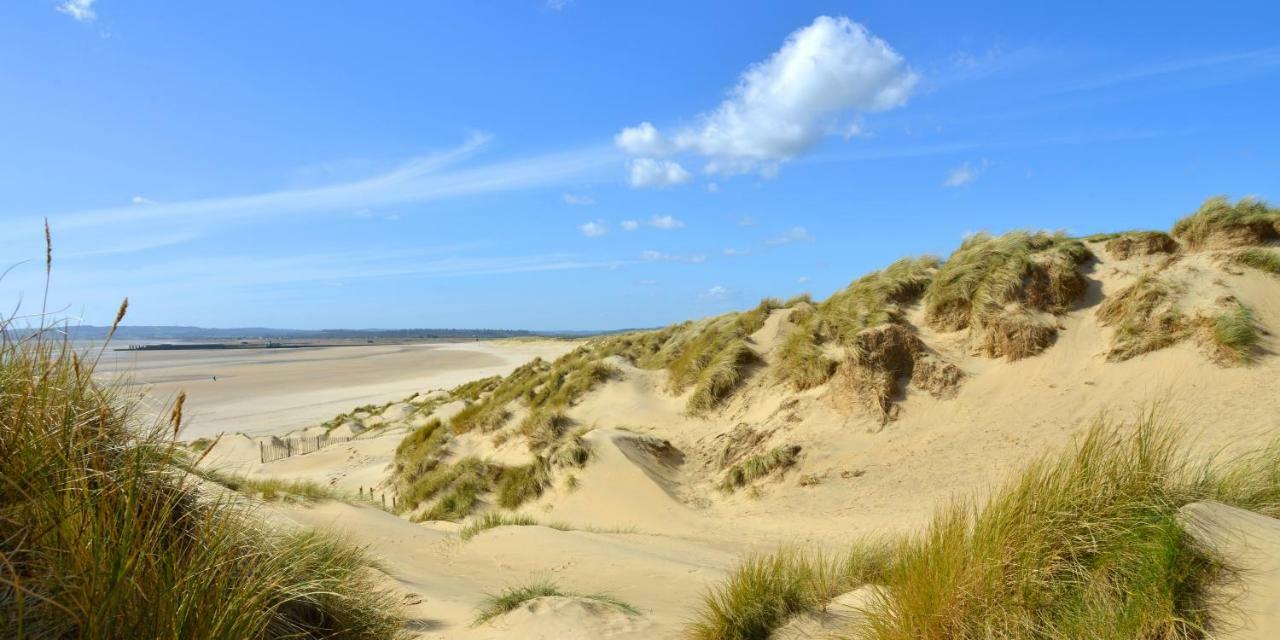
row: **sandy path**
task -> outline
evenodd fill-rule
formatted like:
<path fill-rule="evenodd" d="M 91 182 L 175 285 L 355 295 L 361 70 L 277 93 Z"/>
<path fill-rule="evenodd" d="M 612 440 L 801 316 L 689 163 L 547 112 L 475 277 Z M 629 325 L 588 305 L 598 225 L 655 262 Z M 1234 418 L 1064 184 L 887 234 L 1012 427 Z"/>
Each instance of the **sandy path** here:
<path fill-rule="evenodd" d="M 360 405 L 401 400 L 412 393 L 437 388 L 447 388 L 477 378 L 506 373 L 536 356 L 552 359 L 568 351 L 575 343 L 548 340 L 396 345 L 340 346 L 319 348 L 188 351 L 108 352 L 98 370 L 104 376 L 126 375 L 133 384 L 148 392 L 149 403 L 160 404 L 171 400 L 179 391 L 186 391 L 186 424 L 182 436 L 189 439 L 226 432 L 254 434 L 277 433 L 318 423 Z"/>
<path fill-rule="evenodd" d="M 575 622 L 582 637 L 607 637 L 617 639 L 667 638 L 678 636 L 690 607 L 706 587 L 717 582 L 734 562 L 735 554 L 702 543 L 655 535 L 558 530 L 536 526 L 495 528 L 463 543 L 449 530 L 413 523 L 373 508 L 326 502 L 312 507 L 284 508 L 284 514 L 301 524 L 323 528 L 344 535 L 382 558 L 399 587 L 408 593 L 410 628 L 425 638 L 491 638 L 514 637 L 515 631 L 501 622 L 472 629 L 476 608 L 488 594 L 499 593 L 506 588 L 548 578 L 567 591 L 590 594 L 608 593 L 639 608 L 644 615 L 610 620 L 608 611 L 579 612 L 587 618 Z M 521 619 L 518 638 L 561 638 L 564 631 L 561 616 L 543 614 Z"/>

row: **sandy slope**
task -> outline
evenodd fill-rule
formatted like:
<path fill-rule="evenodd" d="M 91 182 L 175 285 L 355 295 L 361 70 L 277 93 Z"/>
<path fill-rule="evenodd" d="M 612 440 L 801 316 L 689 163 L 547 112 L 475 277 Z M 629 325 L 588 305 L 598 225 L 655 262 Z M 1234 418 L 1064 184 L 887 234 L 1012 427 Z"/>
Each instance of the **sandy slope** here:
<path fill-rule="evenodd" d="M 452 524 L 414 524 L 374 509 L 337 504 L 283 508 L 290 519 L 338 529 L 382 555 L 412 602 L 416 630 L 430 638 L 543 637 L 674 638 L 696 607 L 698 594 L 733 564 L 737 554 L 795 542 L 837 549 L 858 535 L 912 530 L 923 524 L 939 502 L 958 492 L 982 492 L 1035 457 L 1058 449 L 1104 412 L 1123 419 L 1156 403 L 1185 425 L 1201 450 L 1240 450 L 1280 433 L 1280 278 L 1222 266 L 1205 256 L 1187 257 L 1166 274 L 1186 283 L 1188 307 L 1206 306 L 1229 294 L 1252 307 L 1265 330 L 1259 360 L 1249 367 L 1219 367 L 1192 341 L 1117 364 L 1104 358 L 1111 332 L 1094 317 L 1098 303 L 1130 282 L 1155 258 L 1112 261 L 1104 255 L 1086 268 L 1092 287 L 1074 310 L 1061 317 L 1058 342 L 1041 355 L 1010 363 L 970 355 L 960 334 L 938 334 L 922 326 L 920 308 L 911 311 L 922 340 L 966 373 L 956 397 L 942 400 L 911 388 L 904 394 L 898 419 L 885 424 L 871 415 L 838 410 L 826 387 L 794 394 L 758 366 L 728 404 L 706 419 L 684 415 L 684 399 L 665 392 L 665 374 L 616 363 L 623 373 L 588 395 L 569 412 L 573 421 L 588 428 L 594 458 L 577 474 L 578 488 L 570 491 L 562 482 L 520 510 L 542 521 L 636 533 L 595 533 L 534 527 L 502 527 L 461 543 Z M 248 473 L 314 479 L 347 489 L 372 486 L 388 476 L 394 449 L 406 430 L 393 425 L 315 454 L 259 465 L 250 440 L 226 443 L 222 461 Z M 714 488 L 722 473 L 714 461 L 729 432 L 741 424 L 765 434 L 758 449 L 791 443 L 803 447 L 799 466 L 784 475 L 727 496 Z M 547 576 L 572 592 L 610 592 L 645 611 L 640 619 L 577 601 L 540 600 L 478 628 L 468 626 L 485 594 Z M 448 445 L 453 456 L 484 455 L 517 465 L 531 455 L 519 437 L 494 447 L 491 434 L 465 434 Z M 787 312 L 775 312 L 751 341 L 767 363 Z"/>

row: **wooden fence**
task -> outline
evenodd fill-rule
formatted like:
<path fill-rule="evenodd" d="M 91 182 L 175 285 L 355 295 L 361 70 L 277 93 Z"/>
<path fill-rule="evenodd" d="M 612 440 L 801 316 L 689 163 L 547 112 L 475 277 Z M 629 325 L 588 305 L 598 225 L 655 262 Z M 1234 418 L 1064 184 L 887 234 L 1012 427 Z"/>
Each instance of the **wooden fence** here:
<path fill-rule="evenodd" d="M 290 438 L 274 442 L 260 441 L 260 461 L 265 463 L 298 455 L 303 455 L 317 451 L 327 446 L 343 443 L 349 441 L 351 437 L 331 437 L 327 435 L 310 436 L 297 438 Z"/>

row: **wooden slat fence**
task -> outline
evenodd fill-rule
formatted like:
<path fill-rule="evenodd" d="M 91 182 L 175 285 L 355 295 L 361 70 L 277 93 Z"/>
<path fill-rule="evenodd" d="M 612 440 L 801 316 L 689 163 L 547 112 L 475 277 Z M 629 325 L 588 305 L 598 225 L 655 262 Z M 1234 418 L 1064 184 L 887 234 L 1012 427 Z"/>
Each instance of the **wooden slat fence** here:
<path fill-rule="evenodd" d="M 260 461 L 265 463 L 298 455 L 303 455 L 317 451 L 327 446 L 348 442 L 352 437 L 332 437 L 324 435 L 290 438 L 274 442 L 260 441 Z"/>

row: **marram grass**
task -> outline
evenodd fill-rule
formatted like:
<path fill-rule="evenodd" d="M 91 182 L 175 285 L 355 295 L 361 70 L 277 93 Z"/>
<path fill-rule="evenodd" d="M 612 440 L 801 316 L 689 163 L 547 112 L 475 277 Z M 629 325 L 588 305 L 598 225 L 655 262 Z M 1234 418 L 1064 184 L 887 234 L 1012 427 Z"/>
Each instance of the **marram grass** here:
<path fill-rule="evenodd" d="M 252 516 L 228 502 L 200 496 L 191 478 L 175 463 L 179 453 L 174 436 L 181 422 L 180 404 L 168 422 L 148 427 L 137 415 L 134 404 L 119 389 L 93 381 L 92 358 L 41 332 L 21 343 L 13 342 L 8 323 L 0 323 L 0 532 L 0 636 L 8 638 L 226 638 L 395 638 L 403 629 L 395 597 L 377 587 L 368 557 L 356 548 L 318 533 L 269 533 L 254 526 Z"/>
<path fill-rule="evenodd" d="M 514 610 L 526 602 L 537 598 L 557 596 L 591 601 L 603 604 L 633 615 L 642 614 L 637 608 L 617 598 L 607 594 L 582 594 L 564 591 L 551 580 L 543 580 L 516 587 L 511 587 L 498 594 L 489 595 L 479 609 L 472 625 L 480 625 L 494 618 Z"/>
<path fill-rule="evenodd" d="M 1233 460 L 1193 460 L 1181 445 L 1181 432 L 1156 410 L 1127 425 L 1100 419 L 1074 447 L 1034 463 L 1000 487 L 989 499 L 958 498 L 938 510 L 926 530 L 883 546 L 854 543 L 850 558 L 875 558 L 842 565 L 828 557 L 786 549 L 771 556 L 749 556 L 727 579 L 707 592 L 686 637 L 696 640 L 764 640 L 793 615 L 818 609 L 836 595 L 868 583 L 879 587 L 861 622 L 839 636 L 860 640 L 949 640 L 954 638 L 1055 639 L 1203 638 L 1212 606 L 1211 585 L 1230 576 L 1229 566 L 1191 542 L 1176 520 L 1177 508 L 1196 500 L 1215 500 L 1271 516 L 1280 515 L 1280 442 Z"/>

